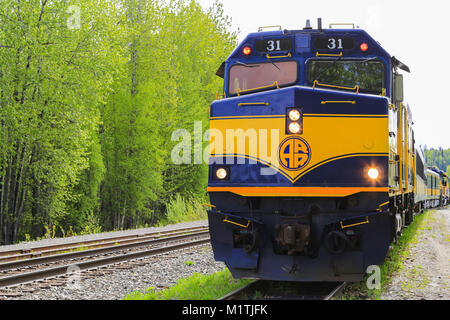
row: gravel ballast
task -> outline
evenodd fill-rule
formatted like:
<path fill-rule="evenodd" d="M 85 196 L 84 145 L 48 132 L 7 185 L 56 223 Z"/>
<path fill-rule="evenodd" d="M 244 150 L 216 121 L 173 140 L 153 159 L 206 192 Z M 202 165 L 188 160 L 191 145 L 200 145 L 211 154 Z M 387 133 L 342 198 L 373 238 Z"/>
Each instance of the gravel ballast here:
<path fill-rule="evenodd" d="M 68 283 L 61 286 L 39 289 L 33 292 L 27 293 L 19 297 L 12 297 L 8 299 L 31 300 L 115 300 L 122 299 L 131 292 L 138 291 L 145 292 L 148 288 L 152 287 L 156 290 L 161 290 L 167 287 L 173 286 L 179 279 L 190 277 L 193 273 L 206 274 L 211 274 L 221 270 L 226 267 L 223 263 L 214 261 L 212 250 L 209 244 L 204 246 L 175 251 L 145 259 L 146 265 L 140 266 L 129 269 L 122 269 L 116 270 L 110 274 L 103 276 L 94 276 L 86 279 L 82 276 L 81 280 L 75 284 Z"/>
<path fill-rule="evenodd" d="M 214 261 L 213 253 L 209 244 L 204 246 L 175 251 L 142 260 L 146 264 L 128 269 L 120 269 L 106 275 L 83 278 L 78 282 L 79 287 L 73 286 L 68 283 L 61 286 L 38 289 L 18 297 L 3 297 L 7 299 L 46 300 L 113 300 L 122 299 L 131 292 L 138 291 L 145 292 L 147 288 L 152 287 L 159 290 L 172 286 L 180 279 L 190 277 L 193 273 L 210 274 L 226 268 L 223 263 Z M 411 246 L 401 269 L 392 277 L 380 298 L 384 300 L 446 300 L 450 299 L 450 245 L 450 211 L 448 207 L 432 211 L 419 230 L 417 238 Z M 196 225 L 206 225 L 206 221 L 195 222 Z M 163 228 L 179 228 L 180 224 Z M 186 223 L 183 227 L 192 225 L 192 223 Z"/>
<path fill-rule="evenodd" d="M 450 209 L 448 207 L 435 210 L 427 220 L 419 232 L 417 240 L 412 246 L 401 269 L 392 278 L 381 298 L 387 300 L 450 300 L 450 247 L 449 243 L 450 239 Z"/>
<path fill-rule="evenodd" d="M 37 286 L 32 284 L 23 286 L 34 292 L 27 292 L 21 296 L 8 297 L 0 295 L 0 299 L 41 300 L 113 300 L 122 299 L 131 292 L 138 291 L 144 291 L 150 287 L 160 290 L 174 285 L 179 279 L 189 277 L 194 273 L 211 274 L 226 268 L 223 263 L 214 261 L 212 249 L 209 244 L 201 246 L 179 250 L 139 260 L 143 265 L 130 268 L 118 269 L 108 274 L 100 276 L 96 275 L 81 276 L 80 280 L 74 285 L 65 279 L 58 280 L 65 284 L 58 286 L 44 286 L 36 289 Z M 142 234 L 146 233 L 173 230 L 183 228 L 202 226 L 207 226 L 207 220 L 203 220 L 158 227 L 146 228 L 133 230 L 86 235 L 64 238 L 48 239 L 5 246 L 0 246 L 0 251 L 29 249 L 37 246 L 59 244 L 100 239 L 110 236 L 116 236 Z"/>

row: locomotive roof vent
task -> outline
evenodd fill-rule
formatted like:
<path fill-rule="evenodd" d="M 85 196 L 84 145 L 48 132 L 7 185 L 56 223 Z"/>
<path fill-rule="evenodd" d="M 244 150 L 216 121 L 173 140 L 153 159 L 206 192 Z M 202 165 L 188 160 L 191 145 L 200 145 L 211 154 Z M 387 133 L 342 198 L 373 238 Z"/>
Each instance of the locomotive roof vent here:
<path fill-rule="evenodd" d="M 308 18 L 306 21 L 306 27 L 305 25 L 304 30 L 311 29 L 312 29 L 310 20 Z"/>

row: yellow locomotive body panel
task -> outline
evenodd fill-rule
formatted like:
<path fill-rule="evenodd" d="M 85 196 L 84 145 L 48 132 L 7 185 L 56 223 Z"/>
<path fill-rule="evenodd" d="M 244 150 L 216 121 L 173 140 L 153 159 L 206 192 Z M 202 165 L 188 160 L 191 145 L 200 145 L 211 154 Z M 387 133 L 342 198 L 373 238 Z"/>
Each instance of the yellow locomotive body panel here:
<path fill-rule="evenodd" d="M 328 188 L 324 187 L 310 188 L 301 188 L 302 177 L 308 173 L 318 169 L 324 164 L 341 159 L 352 157 L 388 156 L 389 152 L 388 129 L 388 115 L 374 115 L 370 117 L 366 115 L 303 114 L 303 134 L 296 136 L 306 141 L 310 148 L 310 158 L 307 164 L 298 170 L 290 170 L 280 163 L 280 149 L 284 141 L 290 137 L 285 131 L 286 116 L 282 115 L 262 117 L 221 117 L 211 118 L 210 129 L 211 138 L 210 143 L 211 157 L 231 157 L 252 159 L 268 166 L 280 173 L 298 188 L 280 187 L 267 187 L 263 188 L 249 187 L 210 187 L 207 191 L 230 191 L 242 195 L 252 195 L 279 196 L 283 194 L 293 196 L 345 196 L 363 191 L 379 191 L 388 192 L 388 187 L 380 187 Z M 370 166 L 365 169 L 369 170 Z"/>

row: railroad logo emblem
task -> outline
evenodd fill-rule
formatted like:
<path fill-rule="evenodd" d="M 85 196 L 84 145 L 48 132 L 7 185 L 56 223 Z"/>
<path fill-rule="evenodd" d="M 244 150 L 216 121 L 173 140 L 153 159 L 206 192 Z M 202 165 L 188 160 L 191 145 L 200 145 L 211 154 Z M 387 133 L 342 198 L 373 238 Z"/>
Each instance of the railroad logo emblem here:
<path fill-rule="evenodd" d="M 280 144 L 279 153 L 279 162 L 282 167 L 290 171 L 294 171 L 299 170 L 305 167 L 309 162 L 311 158 L 311 148 L 307 142 L 303 139 L 299 137 L 288 137 Z"/>

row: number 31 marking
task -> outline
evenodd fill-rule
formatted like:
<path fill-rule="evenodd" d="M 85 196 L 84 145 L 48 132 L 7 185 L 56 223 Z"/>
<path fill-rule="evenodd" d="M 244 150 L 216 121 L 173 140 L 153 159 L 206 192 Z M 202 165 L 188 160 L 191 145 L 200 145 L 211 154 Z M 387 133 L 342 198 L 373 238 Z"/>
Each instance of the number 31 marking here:
<path fill-rule="evenodd" d="M 342 39 L 329 38 L 328 41 L 328 48 L 331 49 L 343 49 L 343 46 Z"/>
<path fill-rule="evenodd" d="M 281 50 L 280 45 L 280 40 L 275 40 L 277 41 L 271 40 L 270 39 L 267 43 L 268 45 L 267 50 L 270 51 L 279 51 Z"/>

